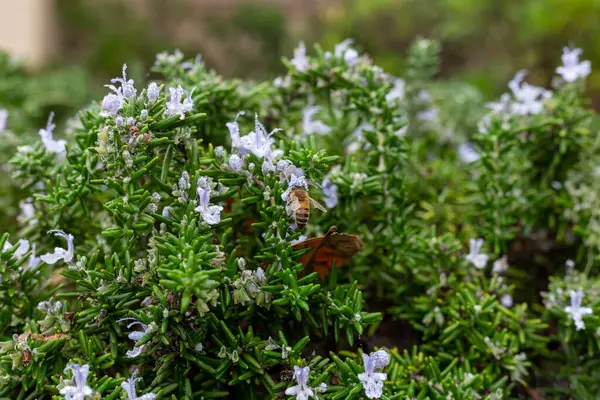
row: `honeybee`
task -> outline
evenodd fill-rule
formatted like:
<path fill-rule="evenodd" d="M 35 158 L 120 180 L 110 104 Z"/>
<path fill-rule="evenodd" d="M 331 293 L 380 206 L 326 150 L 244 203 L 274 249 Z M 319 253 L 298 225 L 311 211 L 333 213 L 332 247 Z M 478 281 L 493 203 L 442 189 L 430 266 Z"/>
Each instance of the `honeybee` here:
<path fill-rule="evenodd" d="M 324 207 L 309 196 L 307 190 L 301 187 L 292 189 L 288 197 L 286 206 L 286 210 L 288 217 L 294 220 L 298 228 L 303 229 L 306 225 L 310 216 L 310 210 L 311 206 L 325 212 L 327 211 Z"/>

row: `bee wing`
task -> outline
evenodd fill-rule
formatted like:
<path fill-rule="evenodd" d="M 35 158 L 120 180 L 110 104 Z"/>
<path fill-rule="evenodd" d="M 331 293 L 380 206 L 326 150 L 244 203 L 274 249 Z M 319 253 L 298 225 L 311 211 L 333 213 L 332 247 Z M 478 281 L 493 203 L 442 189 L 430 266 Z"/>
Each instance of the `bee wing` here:
<path fill-rule="evenodd" d="M 315 208 L 320 210 L 324 212 L 327 212 L 327 209 L 319 203 L 313 199 L 309 197 L 310 204 Z"/>
<path fill-rule="evenodd" d="M 290 197 L 286 205 L 286 210 L 288 217 L 293 217 L 296 210 L 301 207 L 300 203 L 296 196 L 292 196 L 294 197 Z"/>

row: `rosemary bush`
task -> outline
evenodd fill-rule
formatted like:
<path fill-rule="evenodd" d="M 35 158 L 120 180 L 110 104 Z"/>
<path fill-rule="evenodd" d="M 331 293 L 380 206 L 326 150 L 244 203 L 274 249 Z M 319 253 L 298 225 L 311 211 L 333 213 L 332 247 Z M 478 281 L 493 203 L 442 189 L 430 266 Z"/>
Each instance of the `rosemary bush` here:
<path fill-rule="evenodd" d="M 272 82 L 247 82 L 225 79 L 205 67 L 200 57 L 186 61 L 180 52 L 158 54 L 153 71 L 163 78 L 143 85 L 127 78 L 126 69 L 107 86 L 108 95 L 81 110 L 67 140 L 58 138 L 52 118 L 39 131 L 41 141 L 20 147 L 11 161 L 12 177 L 32 200 L 22 204 L 17 236 L 5 234 L 1 237 L 0 290 L 0 394 L 7 399 L 155 399 L 270 398 L 495 399 L 545 395 L 549 398 L 596 398 L 600 393 L 598 361 L 600 342 L 600 281 L 595 270 L 600 246 L 598 148 L 593 112 L 586 110 L 585 79 L 591 68 L 577 49 L 565 47 L 551 91 L 525 82 L 525 72 L 518 72 L 499 102 L 484 104 L 477 90 L 463 83 L 436 81 L 438 45 L 433 41 L 417 40 L 410 50 L 404 78 L 389 76 L 345 40 L 330 51 L 298 45 L 292 58 L 283 61 L 289 72 Z M 295 244 L 324 234 L 334 225 L 338 232 L 358 235 L 364 246 L 350 261 L 325 276 L 299 261 L 307 253 Z M 313 209 L 307 226 L 300 229 L 287 205 L 293 189 L 304 189 L 327 207 L 327 213 Z"/>

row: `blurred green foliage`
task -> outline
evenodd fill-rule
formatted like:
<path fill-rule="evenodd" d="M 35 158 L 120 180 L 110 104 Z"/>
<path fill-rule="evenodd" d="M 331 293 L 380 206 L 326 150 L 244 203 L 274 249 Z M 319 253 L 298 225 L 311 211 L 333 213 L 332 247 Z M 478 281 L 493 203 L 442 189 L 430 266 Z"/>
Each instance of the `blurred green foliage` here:
<path fill-rule="evenodd" d="M 375 62 L 391 73 L 400 74 L 405 70 L 405 57 L 409 44 L 417 37 L 422 36 L 439 40 L 442 48 L 440 75 L 476 85 L 488 98 L 496 97 L 517 69 L 528 68 L 533 82 L 546 85 L 553 76 L 557 53 L 571 42 L 584 50 L 584 54 L 595 66 L 600 60 L 600 38 L 597 34 L 597 16 L 600 12 L 600 2 L 593 0 L 529 0 L 434 0 L 420 1 L 398 0 L 341 0 L 305 3 L 300 9 L 292 1 L 266 2 L 219 2 L 183 0 L 150 0 L 126 2 L 119 0 L 86 1 L 82 0 L 62 0 L 56 3 L 63 40 L 61 57 L 65 60 L 83 63 L 88 70 L 103 79 L 113 75 L 124 60 L 131 64 L 137 64 L 137 71 L 146 71 L 153 61 L 153 55 L 167 48 L 179 47 L 186 54 L 201 53 L 209 67 L 214 67 L 226 76 L 263 77 L 281 72 L 279 60 L 293 41 L 321 42 L 326 48 L 348 37 L 354 38 L 359 46 L 374 58 Z M 598 103 L 600 87 L 600 73 L 593 72 L 588 81 L 590 94 Z"/>
<path fill-rule="evenodd" d="M 322 44 L 331 45 L 346 37 L 354 37 L 367 53 L 372 55 L 376 63 L 392 73 L 401 74 L 404 69 L 402 57 L 411 41 L 417 36 L 435 38 L 441 42 L 441 74 L 475 84 L 487 95 L 492 97 L 499 93 L 516 70 L 523 68 L 529 69 L 535 83 L 548 83 L 553 75 L 556 62 L 556 54 L 571 41 L 576 46 L 582 48 L 587 59 L 591 59 L 593 66 L 600 62 L 600 38 L 597 34 L 597 16 L 600 12 L 600 2 L 592 0 L 531 0 L 527 1 L 511 0 L 437 0 L 419 1 L 397 0 L 346 0 L 327 3 L 320 15 L 323 27 Z M 597 98 L 600 88 L 600 73 L 594 71 L 589 78 L 589 89 Z"/>

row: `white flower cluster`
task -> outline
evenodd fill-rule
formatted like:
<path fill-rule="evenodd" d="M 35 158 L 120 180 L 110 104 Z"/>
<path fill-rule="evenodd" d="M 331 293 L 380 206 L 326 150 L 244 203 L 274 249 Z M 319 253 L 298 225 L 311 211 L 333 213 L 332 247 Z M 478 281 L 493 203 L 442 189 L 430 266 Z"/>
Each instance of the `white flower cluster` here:
<path fill-rule="evenodd" d="M 124 63 L 122 71 L 122 77 L 111 79 L 111 85 L 106 85 L 112 92 L 103 97 L 101 115 L 113 117 L 119 127 L 125 125 L 124 118 L 119 115 L 120 110 L 122 109 L 126 101 L 132 101 L 135 97 L 137 93 L 133 79 L 127 79 L 126 71 L 128 66 Z M 166 104 L 165 116 L 172 116 L 179 115 L 180 119 L 184 119 L 186 113 L 192 110 L 194 106 L 192 98 L 193 90 L 190 94 L 180 86 L 173 88 L 169 88 L 170 97 Z M 146 89 L 147 104 L 150 105 L 156 102 L 160 94 L 160 88 L 155 82 L 151 82 Z M 140 114 L 141 121 L 147 119 L 149 110 L 145 109 Z M 135 125 L 135 119 L 130 116 L 127 120 L 127 126 Z M 157 55 L 157 63 L 160 58 L 168 58 L 163 54 Z"/>
<path fill-rule="evenodd" d="M 552 92 L 543 88 L 532 85 L 523 81 L 528 71 L 522 70 L 517 72 L 508 85 L 511 93 L 507 93 L 503 94 L 498 102 L 492 102 L 487 105 L 491 112 L 483 118 L 479 125 L 479 131 L 485 133 L 488 131 L 490 120 L 492 115 L 534 115 L 538 114 L 542 111 L 544 102 L 548 99 L 552 97 Z M 561 56 L 563 65 L 556 68 L 556 72 L 560 75 L 565 82 L 570 83 L 586 77 L 591 73 L 591 62 L 587 60 L 583 61 L 579 60 L 582 50 L 577 48 L 565 47 Z"/>
<path fill-rule="evenodd" d="M 359 59 L 359 55 L 358 51 L 351 47 L 354 41 L 353 39 L 347 39 L 336 45 L 332 54 L 330 51 L 325 52 L 324 56 L 326 60 L 338 59 L 343 61 L 346 65 L 351 67 L 356 65 Z M 291 65 L 300 72 L 306 72 L 310 66 L 310 62 L 307 53 L 306 47 L 303 41 L 300 41 L 297 48 L 294 51 L 293 57 L 290 61 Z M 276 86 L 280 86 L 283 84 L 283 80 L 277 80 Z"/>

